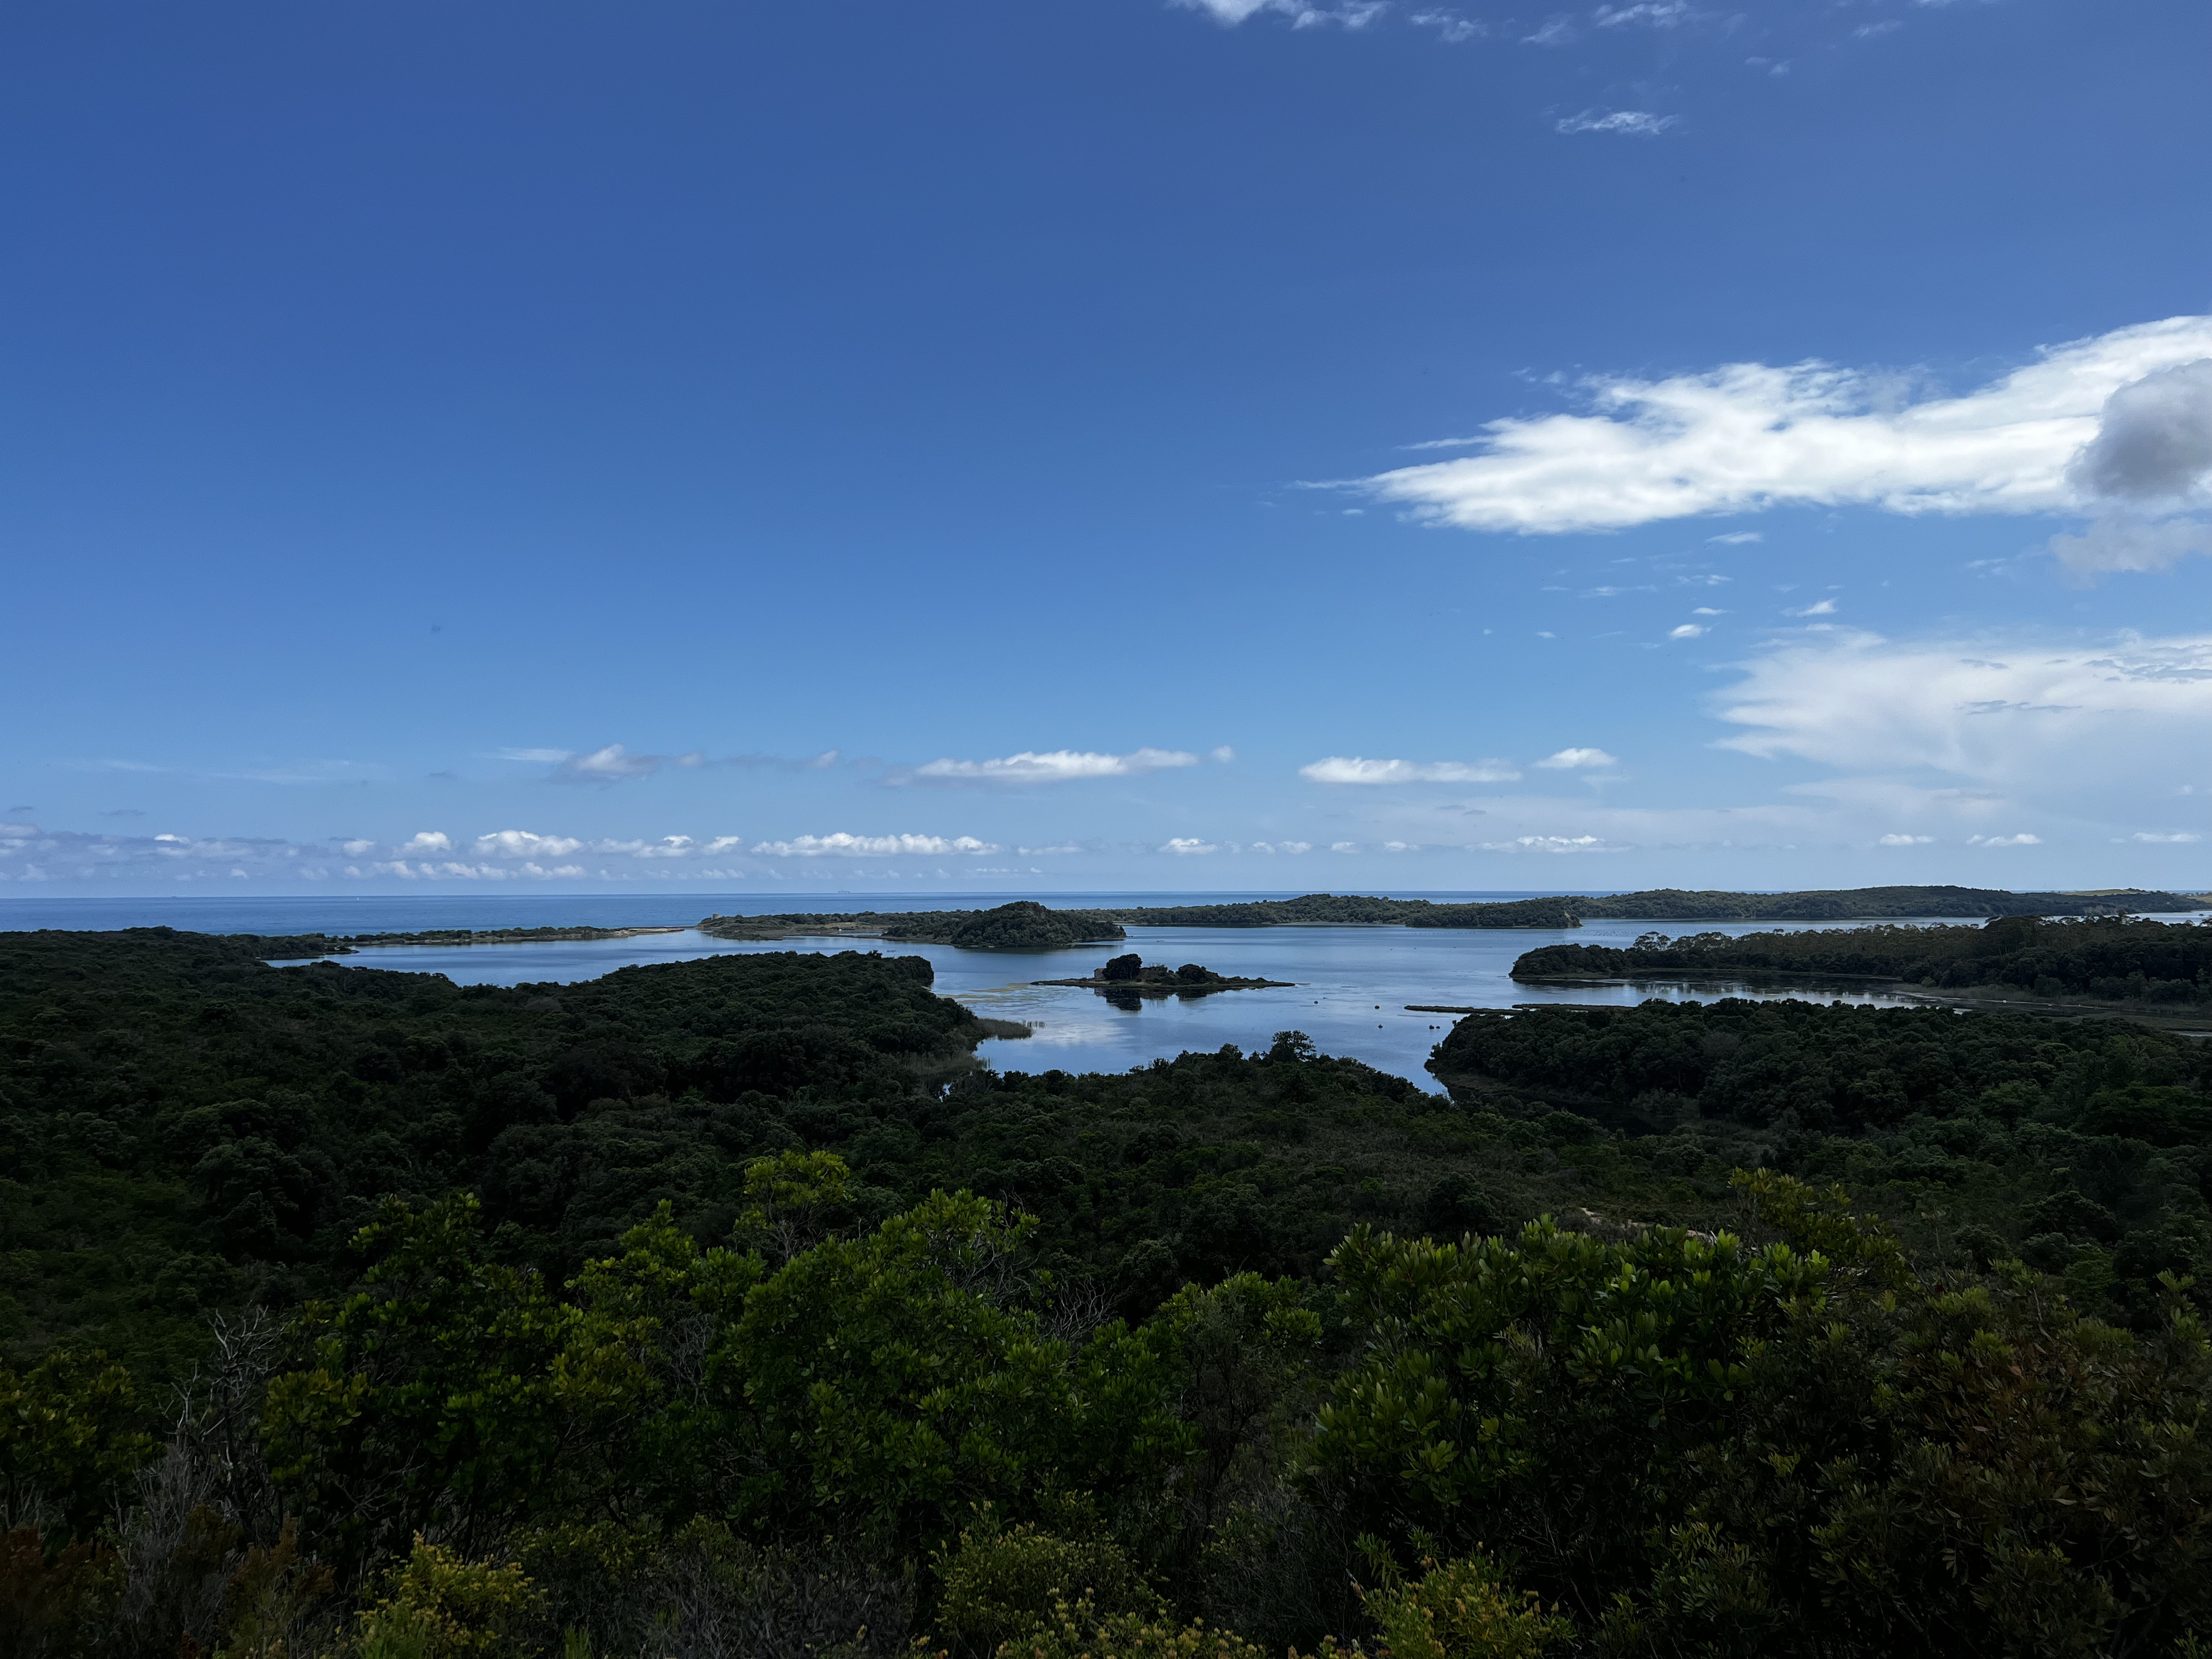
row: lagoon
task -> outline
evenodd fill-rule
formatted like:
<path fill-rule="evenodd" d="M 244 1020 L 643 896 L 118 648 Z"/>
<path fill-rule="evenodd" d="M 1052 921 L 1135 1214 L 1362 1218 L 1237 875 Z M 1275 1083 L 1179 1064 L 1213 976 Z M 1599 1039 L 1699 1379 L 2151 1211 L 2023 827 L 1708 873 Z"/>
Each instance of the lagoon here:
<path fill-rule="evenodd" d="M 1264 1049 L 1279 1030 L 1304 1030 L 1320 1048 L 1433 1087 L 1423 1065 L 1454 1016 L 1409 1012 L 1407 1004 L 1505 1008 L 1518 1004 L 1634 1004 L 1652 997 L 1681 1001 L 1731 994 L 1902 1006 L 1905 1000 L 1854 987 L 1780 991 L 1733 983 L 1545 987 L 1516 985 L 1508 975 L 1514 959 L 1528 950 L 1558 942 L 1626 945 L 1645 931 L 1746 933 L 1851 924 L 1589 921 L 1577 930 L 1482 931 L 1326 925 L 1250 928 L 1130 927 L 1128 942 L 1023 954 L 966 951 L 945 945 L 857 943 L 931 961 L 938 990 L 988 1016 L 1028 1023 L 1032 1036 L 986 1041 L 977 1053 L 1001 1071 L 1121 1071 L 1188 1050 Z M 785 950 L 834 951 L 856 948 L 851 939 L 743 941 L 713 939 L 682 924 L 710 914 L 991 907 L 1006 896 L 662 895 L 192 899 L 75 899 L 0 903 L 0 927 L 170 926 L 206 932 L 331 933 L 552 926 L 667 926 L 681 930 L 616 939 L 473 945 L 375 947 L 336 959 L 348 967 L 441 974 L 459 984 L 575 983 L 628 966 Z M 1153 1000 L 1124 1011 L 1089 989 L 1039 987 L 1032 981 L 1085 976 L 1110 957 L 1131 951 L 1170 967 L 1194 961 L 1228 975 L 1291 981 L 1289 988 L 1226 992 L 1202 998 Z M 1042 895 L 1056 908 L 1218 902 L 1279 895 Z M 1526 897 L 1527 894 L 1397 894 L 1455 900 Z"/>

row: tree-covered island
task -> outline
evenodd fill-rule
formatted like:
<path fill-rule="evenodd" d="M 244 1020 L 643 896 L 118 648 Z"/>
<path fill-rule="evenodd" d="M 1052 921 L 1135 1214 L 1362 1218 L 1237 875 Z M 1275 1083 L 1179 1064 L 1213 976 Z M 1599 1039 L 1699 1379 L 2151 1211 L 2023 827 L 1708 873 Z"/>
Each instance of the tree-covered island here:
<path fill-rule="evenodd" d="M 1200 996 L 1231 990 L 1262 988 L 1290 988 L 1293 982 L 1246 977 L 1224 976 L 1198 963 L 1185 963 L 1171 969 L 1163 964 L 1145 964 L 1139 956 L 1133 953 L 1110 958 L 1092 976 L 1034 981 L 1040 986 L 1093 988 L 1113 999 L 1129 999 Z"/>
<path fill-rule="evenodd" d="M 2051 1012 L 2083 1003 L 2149 1017 L 2200 1020 L 2212 1006 L 2212 926 L 2122 917 L 2056 920 L 2011 915 L 1977 926 L 1887 927 L 1746 934 L 1644 935 L 1628 948 L 1551 945 L 1524 953 L 1513 965 L 1512 977 L 1526 982 L 1730 977 L 1773 984 L 1857 981 L 1966 1002 L 2034 1000 Z"/>
<path fill-rule="evenodd" d="M 823 935 L 878 938 L 893 942 L 942 944 L 962 949 L 1018 951 L 1045 951 L 1125 939 L 1125 931 L 1116 921 L 1096 911 L 1054 909 L 1032 901 L 1017 901 L 989 909 L 894 913 L 803 914 L 757 916 L 710 916 L 698 924 L 701 931 L 717 938 L 769 939 Z"/>

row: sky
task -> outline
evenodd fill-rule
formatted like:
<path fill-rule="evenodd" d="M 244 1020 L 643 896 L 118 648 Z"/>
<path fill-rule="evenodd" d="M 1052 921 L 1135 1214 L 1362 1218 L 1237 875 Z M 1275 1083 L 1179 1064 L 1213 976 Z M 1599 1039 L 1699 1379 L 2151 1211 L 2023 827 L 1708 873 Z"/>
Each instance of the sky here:
<path fill-rule="evenodd" d="M 947 0 L 940 4 L 85 3 L 0 14 L 0 893 L 726 891 L 1553 890 L 1953 883 L 2008 888 L 2212 885 L 2212 9 L 2197 0 L 1753 0 L 1565 8 L 1409 0 Z"/>

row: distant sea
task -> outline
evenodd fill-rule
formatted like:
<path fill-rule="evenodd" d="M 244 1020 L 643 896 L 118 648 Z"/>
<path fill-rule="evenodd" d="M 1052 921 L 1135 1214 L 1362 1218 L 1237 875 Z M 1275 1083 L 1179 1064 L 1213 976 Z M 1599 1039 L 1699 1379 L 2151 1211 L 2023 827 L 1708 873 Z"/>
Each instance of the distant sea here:
<path fill-rule="evenodd" d="M 1317 890 L 1304 888 L 1267 892 L 1070 894 L 1015 893 L 949 894 L 622 892 L 602 894 L 533 893 L 143 896 L 0 897 L 0 931 L 46 928 L 100 930 L 165 925 L 186 931 L 274 934 L 479 930 L 561 926 L 684 926 L 714 915 L 830 914 L 860 911 L 904 912 L 991 907 L 1027 898 L 1056 908 L 1099 908 L 1208 904 L 1289 898 Z M 1503 901 L 1565 894 L 1567 890 L 1425 892 L 1392 890 L 1389 896 L 1461 902 Z"/>
<path fill-rule="evenodd" d="M 938 989 L 983 1013 L 1031 1024 L 1030 1038 L 988 1041 L 977 1052 L 1001 1071 L 1121 1071 L 1188 1050 L 1264 1049 L 1280 1030 L 1304 1030 L 1324 1053 L 1353 1057 L 1433 1089 L 1424 1064 L 1455 1017 L 1412 1010 L 1407 1005 L 1487 1007 L 1564 1003 L 1626 1005 L 1644 1000 L 1776 994 L 1728 982 L 1543 988 L 1515 984 L 1509 970 L 1522 951 L 1553 942 L 1623 945 L 1662 922 L 1593 920 L 1579 930 L 1474 931 L 1398 927 L 1132 928 L 1127 943 L 1031 954 L 963 951 L 947 946 L 834 939 L 761 942 L 714 939 L 690 927 L 707 915 L 987 908 L 1012 896 L 621 894 L 606 895 L 0 899 L 0 931 L 29 927 L 104 928 L 156 925 L 205 932 L 353 933 L 572 925 L 670 927 L 682 931 L 620 939 L 483 945 L 376 948 L 337 959 L 349 968 L 441 974 L 457 983 L 574 983 L 622 969 L 731 953 L 878 949 L 930 960 Z M 1289 988 L 1152 1001 L 1124 1012 L 1087 989 L 1036 986 L 1036 980 L 1084 976 L 1113 955 L 1129 951 L 1170 966 L 1194 961 L 1228 975 L 1291 981 Z M 1059 908 L 1217 903 L 1296 894 L 1024 894 Z M 1851 987 L 1794 991 L 1798 997 L 1889 1005 L 1899 1000 Z M 1526 898 L 1524 892 L 1400 893 L 1392 895 L 1464 901 Z M 1672 931 L 1754 932 L 1759 925 L 1684 922 Z"/>

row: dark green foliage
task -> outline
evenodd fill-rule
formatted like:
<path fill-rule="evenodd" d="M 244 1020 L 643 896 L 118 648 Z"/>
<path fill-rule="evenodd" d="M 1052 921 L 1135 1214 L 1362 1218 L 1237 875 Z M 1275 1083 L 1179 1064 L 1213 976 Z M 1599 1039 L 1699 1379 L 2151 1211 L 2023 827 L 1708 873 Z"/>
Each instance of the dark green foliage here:
<path fill-rule="evenodd" d="M 1893 1241 L 1797 1183 L 1763 1174 L 1745 1182 L 1765 1244 L 1656 1231 L 1612 1245 L 1532 1225 L 1517 1239 L 1438 1245 L 1356 1232 L 1336 1258 L 1351 1312 L 1371 1336 L 1321 1413 L 1316 1462 L 1336 1493 L 1402 1550 L 1491 1550 L 1517 1564 L 1520 1581 L 1570 1612 L 1607 1653 L 2060 1656 L 2173 1652 L 2212 1613 L 2212 1451 L 2201 1437 L 2212 1374 L 2201 1322 L 2175 1307 L 2143 1342 L 2079 1318 L 2027 1278 L 1956 1289 L 1915 1277 Z"/>
<path fill-rule="evenodd" d="M 585 985 L 458 988 L 443 978 L 325 964 L 274 969 L 259 959 L 273 941 L 140 931 L 0 934 L 0 1358 L 85 1334 L 131 1364 L 179 1370 L 203 1340 L 204 1311 L 310 1295 L 340 1261 L 342 1243 L 392 1194 L 428 1200 L 464 1186 L 480 1191 L 493 1224 L 514 1223 L 525 1258 L 560 1272 L 611 1242 L 672 1194 L 703 1229 L 726 1231 L 737 1212 L 742 1158 L 825 1133 L 839 1140 L 958 1069 L 981 1029 L 960 1006 L 932 994 L 925 961 L 850 954 L 739 956 L 618 972 Z"/>
<path fill-rule="evenodd" d="M 0 939 L 0 1225 L 11 1370 L 0 1370 L 0 1499 L 20 1528 L 0 1555 L 0 1643 L 10 1654 L 511 1659 L 531 1654 L 905 1653 L 920 1631 L 957 1651 L 1272 1652 L 1379 1633 L 1396 1656 L 2189 1656 L 2212 1630 L 2212 1370 L 2190 1274 L 2207 1255 L 2208 1054 L 2135 1025 L 1777 1003 L 1523 1011 L 1461 1021 L 1435 1059 L 1449 1097 L 1316 1051 L 1302 1032 L 1106 1076 L 989 1074 L 967 1060 L 981 1025 L 929 988 L 927 964 L 874 955 L 732 957 L 503 992 L 340 966 L 269 969 L 271 944 L 151 933 Z M 1846 1182 L 1894 1235 L 1783 1171 Z M 252 1302 L 276 1310 L 207 1327 L 204 1313 Z"/>
<path fill-rule="evenodd" d="M 1480 928 L 1554 928 L 1578 927 L 1569 901 L 1544 898 L 1486 903 L 1437 904 L 1431 901 L 1322 894 L 1286 900 L 1249 901 L 1215 905 L 1148 907 L 1103 913 L 1129 926 L 1256 927 L 1306 925 L 1397 925 L 1429 927 Z"/>
<path fill-rule="evenodd" d="M 979 913 L 966 913 L 965 919 L 949 922 L 941 918 L 906 919 L 886 929 L 886 939 L 942 943 L 969 950 L 1040 951 L 1126 937 L 1119 924 L 1091 912 L 1053 910 L 1034 902 L 1020 901 Z"/>
<path fill-rule="evenodd" d="M 2020 1255 L 2063 1279 L 2084 1306 L 2138 1322 L 2156 1317 L 2158 1273 L 2212 1265 L 2212 1052 L 2185 1038 L 2120 1023 L 2057 1021 L 2021 1016 L 1729 1000 L 1707 1005 L 1650 1002 L 1633 1009 L 1529 1009 L 1467 1017 L 1438 1047 L 1431 1067 L 1471 1098 L 1503 1085 L 1644 1132 L 1654 1144 L 1732 1133 L 1741 1161 L 1771 1163 L 1816 1179 L 1848 1181 L 1933 1255 Z"/>
<path fill-rule="evenodd" d="M 1650 933 L 1627 949 L 1580 945 L 1551 945 L 1525 953 L 1514 965 L 1514 978 L 1530 981 L 1585 977 L 1765 975 L 1891 979 L 1939 988 L 2003 987 L 2043 997 L 2087 997 L 2185 1009 L 2212 1000 L 2212 927 L 2117 917 L 2054 921 L 2013 915 L 1978 927 L 1890 927 L 1744 935 L 1707 933 L 1674 939 Z"/>
<path fill-rule="evenodd" d="M 990 909 L 929 912 L 866 912 L 708 917 L 699 929 L 713 936 L 733 938 L 779 938 L 813 934 L 878 937 L 893 941 L 943 944 L 969 950 L 1041 951 L 1122 939 L 1126 934 L 1116 921 L 1103 913 L 1079 910 L 1054 910 L 1032 901 L 1018 901 Z"/>

